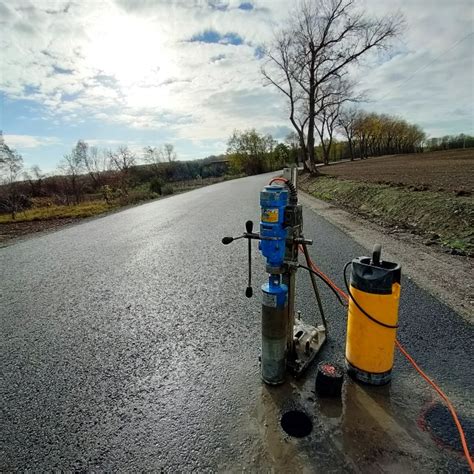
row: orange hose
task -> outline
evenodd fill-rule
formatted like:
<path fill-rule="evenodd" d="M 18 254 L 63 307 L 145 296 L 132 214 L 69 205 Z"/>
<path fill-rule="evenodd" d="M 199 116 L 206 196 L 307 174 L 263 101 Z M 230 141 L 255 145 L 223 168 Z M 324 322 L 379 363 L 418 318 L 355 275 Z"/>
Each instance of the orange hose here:
<path fill-rule="evenodd" d="M 429 383 L 438 394 L 444 401 L 451 414 L 452 417 L 458 430 L 464 454 L 472 472 L 474 473 L 474 463 L 469 451 L 464 431 L 458 417 L 455 409 L 448 397 L 434 381 L 422 370 L 397 339 L 395 343 L 400 352 L 401 352 L 425 381 Z"/>
<path fill-rule="evenodd" d="M 272 179 L 271 179 L 269 183 L 270 184 L 271 184 L 276 181 L 280 181 L 286 183 L 288 182 L 288 179 L 281 177 L 277 177 Z"/>
<path fill-rule="evenodd" d="M 456 412 L 455 408 L 447 396 L 435 382 L 420 368 L 416 362 L 397 339 L 395 342 L 397 348 L 410 363 L 424 380 L 431 385 L 445 403 L 450 412 L 459 434 L 464 454 L 468 463 L 472 473 L 474 473 L 474 462 L 470 454 L 465 434 Z M 313 270 L 317 272 L 342 296 L 347 300 L 349 299 L 348 295 L 341 289 L 326 275 L 318 268 L 311 258 L 310 263 Z M 300 251 L 302 251 L 301 246 L 300 247 Z"/>

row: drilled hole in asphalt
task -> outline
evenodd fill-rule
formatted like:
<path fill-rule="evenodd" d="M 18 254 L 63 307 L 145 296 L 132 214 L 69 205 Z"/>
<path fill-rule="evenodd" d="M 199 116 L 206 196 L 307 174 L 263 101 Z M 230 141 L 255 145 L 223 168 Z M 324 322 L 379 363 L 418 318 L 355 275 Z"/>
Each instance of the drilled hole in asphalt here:
<path fill-rule="evenodd" d="M 429 407 L 424 414 L 422 422 L 435 440 L 440 444 L 462 453 L 462 447 L 458 431 L 447 407 L 439 403 L 436 403 Z M 474 420 L 471 418 L 464 418 L 459 415 L 459 420 L 463 428 L 468 446 L 471 446 L 474 441 Z"/>
<path fill-rule="evenodd" d="M 293 437 L 301 438 L 306 436 L 310 434 L 312 430 L 312 423 L 310 418 L 303 412 L 297 410 L 293 410 L 287 412 L 282 415 L 281 421 L 281 425 L 284 431 L 289 435 Z"/>

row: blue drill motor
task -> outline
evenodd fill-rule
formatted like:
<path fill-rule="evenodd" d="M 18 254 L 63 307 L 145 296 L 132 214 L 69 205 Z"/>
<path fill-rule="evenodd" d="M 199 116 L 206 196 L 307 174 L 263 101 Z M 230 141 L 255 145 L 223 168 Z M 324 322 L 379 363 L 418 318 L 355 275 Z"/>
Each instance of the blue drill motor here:
<path fill-rule="evenodd" d="M 274 185 L 270 185 L 264 187 L 260 194 L 261 217 L 260 228 L 260 236 L 259 249 L 264 257 L 267 259 L 267 272 L 280 274 L 284 262 L 285 250 L 285 244 L 287 235 L 287 231 L 284 226 L 285 216 L 285 209 L 288 204 L 288 190 L 282 186 Z"/>
<path fill-rule="evenodd" d="M 274 385 L 283 383 L 286 370 L 287 335 L 288 326 L 287 286 L 281 282 L 281 276 L 284 270 L 284 262 L 287 233 L 285 226 L 285 210 L 288 203 L 288 190 L 282 186 L 272 185 L 265 187 L 260 194 L 261 215 L 259 248 L 262 254 L 266 259 L 266 269 L 269 274 L 269 282 L 262 285 L 262 347 L 261 364 L 262 378 L 266 383 Z"/>

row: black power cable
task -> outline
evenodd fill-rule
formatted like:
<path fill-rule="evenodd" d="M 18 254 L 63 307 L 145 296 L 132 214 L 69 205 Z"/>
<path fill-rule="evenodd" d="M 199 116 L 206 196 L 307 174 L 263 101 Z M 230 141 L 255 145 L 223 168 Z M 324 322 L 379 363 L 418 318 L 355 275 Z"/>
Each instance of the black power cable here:
<path fill-rule="evenodd" d="M 293 183 L 289 180 L 285 182 L 290 191 L 290 195 L 292 199 L 294 204 L 295 204 L 299 201 L 298 200 L 297 190 Z"/>
<path fill-rule="evenodd" d="M 296 205 L 298 201 L 298 197 L 297 190 L 294 184 L 289 180 L 285 178 L 281 177 L 276 177 L 278 178 L 273 178 L 270 182 L 271 185 L 274 181 L 279 181 L 284 183 L 288 188 L 290 192 L 290 203 L 294 205 Z"/>
<path fill-rule="evenodd" d="M 344 266 L 343 274 L 344 276 L 344 281 L 346 288 L 348 294 L 350 298 L 354 303 L 359 310 L 369 319 L 375 323 L 386 328 L 391 329 L 397 329 L 400 325 L 390 325 L 382 322 L 378 320 L 365 311 L 359 304 L 351 293 L 350 288 L 348 282 L 346 273 L 348 266 L 352 264 L 352 260 Z"/>

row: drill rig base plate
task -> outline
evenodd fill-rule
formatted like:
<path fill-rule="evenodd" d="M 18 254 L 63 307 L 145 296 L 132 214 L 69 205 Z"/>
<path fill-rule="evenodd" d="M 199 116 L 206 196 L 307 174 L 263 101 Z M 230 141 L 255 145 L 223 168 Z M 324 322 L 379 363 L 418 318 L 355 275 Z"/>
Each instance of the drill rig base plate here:
<path fill-rule="evenodd" d="M 293 348 L 292 353 L 289 354 L 287 361 L 287 368 L 296 378 L 304 372 L 314 359 L 320 350 L 326 340 L 326 331 L 323 325 L 319 325 L 315 327 L 297 320 L 295 322 L 294 329 Z"/>

